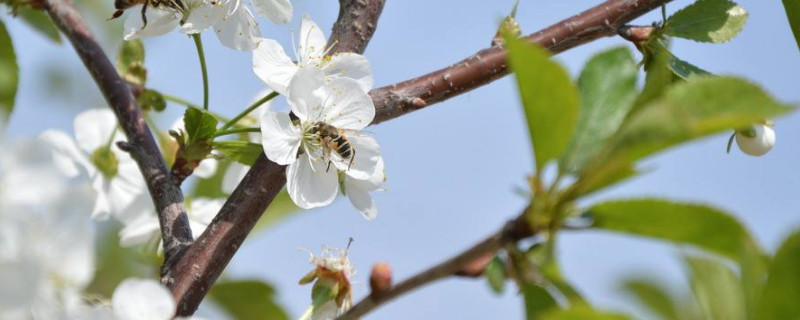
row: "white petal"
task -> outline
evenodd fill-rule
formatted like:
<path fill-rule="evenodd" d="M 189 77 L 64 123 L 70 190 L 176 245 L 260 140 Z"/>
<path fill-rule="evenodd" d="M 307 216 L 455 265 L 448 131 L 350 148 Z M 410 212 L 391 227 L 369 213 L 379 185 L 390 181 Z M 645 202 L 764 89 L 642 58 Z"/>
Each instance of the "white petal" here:
<path fill-rule="evenodd" d="M 176 308 L 175 302 L 170 292 L 163 286 L 155 280 L 129 279 L 122 282 L 115 290 L 113 294 L 112 301 L 113 308 L 118 320 L 166 320 L 171 319 L 175 312 Z"/>
<path fill-rule="evenodd" d="M 339 53 L 332 56 L 330 61 L 325 66 L 326 72 L 329 76 L 349 78 L 357 81 L 363 90 L 367 92 L 373 88 L 373 77 L 370 64 L 364 56 L 354 53 Z"/>
<path fill-rule="evenodd" d="M 297 161 L 291 164 L 287 167 L 287 189 L 290 196 L 297 206 L 307 209 L 328 205 L 334 200 L 338 191 L 338 174 L 334 167 L 326 170 L 327 164 L 321 160 L 313 161 L 313 170 L 308 155 L 304 153 L 299 157 Z"/>
<path fill-rule="evenodd" d="M 303 122 L 309 119 L 317 119 L 321 114 L 320 108 L 323 102 L 330 95 L 326 86 L 326 81 L 325 76 L 322 70 L 315 68 L 305 68 L 299 70 L 291 80 L 289 86 L 287 99 L 293 113 Z"/>
<path fill-rule="evenodd" d="M 271 39 L 261 39 L 253 53 L 253 70 L 258 77 L 268 86 L 282 95 L 286 95 L 288 91 L 287 89 L 292 78 L 297 73 L 298 68 L 289 56 L 285 52 L 282 46 L 277 42 Z"/>
<path fill-rule="evenodd" d="M 753 156 L 761 156 L 767 154 L 774 146 L 776 141 L 776 137 L 774 129 L 765 125 L 758 124 L 752 126 L 755 136 L 751 138 L 737 132 L 735 138 L 738 146 L 744 153 Z"/>
<path fill-rule="evenodd" d="M 377 207 L 372 198 L 367 191 L 359 188 L 349 183 L 352 181 L 359 181 L 352 179 L 345 179 L 345 186 L 346 194 L 352 205 L 361 212 L 364 217 L 368 220 L 374 219 L 377 215 Z"/>
<path fill-rule="evenodd" d="M 207 179 L 213 176 L 216 172 L 218 165 L 218 160 L 212 158 L 208 158 L 201 161 L 198 166 L 192 173 L 198 177 Z"/>
<path fill-rule="evenodd" d="M 227 17 L 232 5 L 236 5 L 238 1 L 229 1 L 225 3 L 218 3 L 216 4 L 204 3 L 190 10 L 188 17 L 186 17 L 185 23 L 179 27 L 182 33 L 191 34 L 198 33 L 212 26 L 222 22 L 225 17 Z"/>
<path fill-rule="evenodd" d="M 160 229 L 159 222 L 156 216 L 152 215 L 145 215 L 129 223 L 119 232 L 120 242 L 120 246 L 124 247 L 128 247 L 141 244 L 146 243 L 157 237 L 160 237 Z"/>
<path fill-rule="evenodd" d="M 143 28 L 144 23 L 141 16 L 141 5 L 137 5 L 127 9 L 128 15 L 125 21 L 124 26 L 124 40 L 132 40 L 142 37 L 159 36 L 167 33 L 178 26 L 179 18 L 176 12 L 171 10 L 156 8 L 149 6 L 146 11 L 147 25 Z"/>
<path fill-rule="evenodd" d="M 252 4 L 258 14 L 266 17 L 276 24 L 287 24 L 292 18 L 293 7 L 289 0 L 253 0 Z"/>
<path fill-rule="evenodd" d="M 253 16 L 244 4 L 239 4 L 233 13 L 214 26 L 215 31 L 222 44 L 226 46 L 237 50 L 250 51 L 255 49 L 260 38 L 260 33 L 257 22 Z"/>
<path fill-rule="evenodd" d="M 216 199 L 198 198 L 193 200 L 192 198 L 189 215 L 189 219 L 198 223 L 206 225 L 210 224 L 213 219 L 223 206 L 225 201 L 221 199 Z"/>
<path fill-rule="evenodd" d="M 80 173 L 81 167 L 89 172 L 94 172 L 94 167 L 90 163 L 86 155 L 80 151 L 74 141 L 66 134 L 60 131 L 54 130 L 48 130 L 40 134 L 40 138 L 51 147 L 54 149 L 52 153 L 54 165 L 65 175 L 69 177 L 77 177 Z"/>
<path fill-rule="evenodd" d="M 362 129 L 370 124 L 374 118 L 375 114 L 375 108 L 371 98 L 360 86 L 355 80 L 344 78 L 335 78 L 330 80 L 330 91 L 333 95 L 325 102 L 324 121 L 332 125 L 341 129 L 347 129 L 358 130 Z"/>
<path fill-rule="evenodd" d="M 365 180 L 373 176 L 378 169 L 378 164 L 381 158 L 379 146 L 374 138 L 369 136 L 355 134 L 347 135 L 347 137 L 355 153 L 351 164 L 342 162 L 336 163 L 339 170 L 345 171 L 347 175 L 356 179 Z"/>
<path fill-rule="evenodd" d="M 79 113 L 74 120 L 74 128 L 77 144 L 84 152 L 90 154 L 100 147 L 107 145 L 112 133 L 116 131 L 117 125 L 117 121 L 113 112 L 109 109 L 92 109 Z"/>
<path fill-rule="evenodd" d="M 265 154 L 270 160 L 280 165 L 287 165 L 296 161 L 297 157 L 297 153 L 301 143 L 302 133 L 292 122 L 288 114 L 269 111 L 267 111 L 262 114 L 261 121 L 262 143 Z"/>
<path fill-rule="evenodd" d="M 317 24 L 306 13 L 303 17 L 300 27 L 299 41 L 298 48 L 298 53 L 300 61 L 304 63 L 315 59 L 319 59 L 323 57 L 325 53 L 325 48 L 327 44 L 327 41 L 324 34 Z"/>
<path fill-rule="evenodd" d="M 222 184 L 221 188 L 223 192 L 227 194 L 231 194 L 242 180 L 249 170 L 251 168 L 236 162 L 232 162 L 229 166 L 225 173 Z"/>
<path fill-rule="evenodd" d="M 107 197 L 106 192 L 102 190 L 103 179 L 101 177 L 97 177 L 93 179 L 93 187 L 97 193 L 97 197 L 95 200 L 95 204 L 91 214 L 91 218 L 95 220 L 102 221 L 108 219 L 111 211 L 109 203 Z M 94 186 L 98 185 L 101 190 Z"/>
<path fill-rule="evenodd" d="M 14 259 L 7 261 L 0 261 L 0 281 L 3 285 L 0 288 L 0 310 L 6 310 L 29 305 L 36 299 L 41 282 L 46 281 L 45 275 L 40 264 L 32 259 L 25 258 L 21 259 Z"/>

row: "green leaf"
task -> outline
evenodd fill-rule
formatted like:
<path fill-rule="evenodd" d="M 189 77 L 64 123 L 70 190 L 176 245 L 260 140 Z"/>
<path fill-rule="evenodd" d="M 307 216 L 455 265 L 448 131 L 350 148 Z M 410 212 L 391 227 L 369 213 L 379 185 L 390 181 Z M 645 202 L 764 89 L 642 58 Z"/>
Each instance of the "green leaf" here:
<path fill-rule="evenodd" d="M 785 240 L 778 250 L 769 268 L 769 276 L 759 305 L 758 312 L 759 319 L 768 320 L 793 320 L 800 319 L 800 285 L 800 240 L 800 232 L 796 232 Z"/>
<path fill-rule="evenodd" d="M 214 285 L 208 296 L 222 309 L 236 320 L 286 320 L 290 319 L 287 314 L 275 301 L 275 292 L 273 288 L 267 284 L 260 281 L 253 280 L 233 281 L 220 282 Z"/>
<path fill-rule="evenodd" d="M 127 81 L 139 85 L 144 85 L 146 82 L 147 71 L 144 67 L 145 52 L 143 44 L 140 40 L 136 39 L 137 40 L 126 41 L 122 41 L 117 56 L 117 70 L 121 77 Z"/>
<path fill-rule="evenodd" d="M 151 110 L 158 112 L 163 111 L 166 107 L 166 101 L 161 93 L 157 91 L 150 89 L 145 89 L 137 98 L 137 102 L 142 110 L 146 111 Z"/>
<path fill-rule="evenodd" d="M 506 275 L 505 264 L 503 260 L 499 257 L 495 256 L 485 268 L 484 274 L 488 283 L 493 291 L 498 294 L 502 293 L 504 290 L 506 279 Z"/>
<path fill-rule="evenodd" d="M 197 142 L 208 141 L 213 140 L 218 122 L 214 116 L 206 112 L 193 108 L 187 108 L 184 115 L 184 121 L 185 127 L 188 137 L 187 145 L 191 145 Z"/>
<path fill-rule="evenodd" d="M 731 216 L 719 210 L 702 205 L 679 203 L 655 199 L 639 199 L 635 200 L 614 201 L 597 204 L 593 206 L 588 210 L 594 219 L 593 228 L 625 233 L 675 242 L 680 244 L 691 245 L 729 258 L 738 261 L 746 245 L 752 245 L 754 241 L 742 224 Z"/>
<path fill-rule="evenodd" d="M 785 9 L 787 17 L 799 49 L 800 49 L 800 0 L 783 0 L 784 9 Z"/>
<path fill-rule="evenodd" d="M 687 79 L 693 76 L 701 76 L 712 75 L 707 71 L 702 69 L 690 63 L 685 61 L 678 58 L 673 55 L 670 55 L 671 57 L 669 65 L 670 70 L 677 76 L 683 79 Z"/>
<path fill-rule="evenodd" d="M 537 319 L 545 320 L 628 320 L 632 318 L 618 314 L 607 313 L 594 310 L 586 306 L 581 306 L 579 307 L 573 308 L 566 310 L 554 310 Z"/>
<path fill-rule="evenodd" d="M 581 100 L 581 106 L 576 129 L 573 134 L 567 151 L 560 160 L 560 167 L 562 171 L 574 173 L 579 172 L 587 161 L 595 156 L 599 149 L 604 145 L 604 141 L 618 129 L 628 113 L 637 95 L 636 84 L 638 68 L 628 48 L 621 47 L 609 50 L 596 55 L 590 59 L 579 77 L 578 84 Z"/>
<path fill-rule="evenodd" d="M 670 87 L 660 99 L 656 99 L 642 108 L 626 122 L 617 134 L 611 157 L 621 158 L 625 161 L 631 162 L 681 143 L 712 134 L 746 126 L 790 111 L 792 108 L 779 103 L 757 86 L 741 79 L 729 77 L 694 77 Z"/>
<path fill-rule="evenodd" d="M 623 282 L 623 290 L 635 298 L 637 302 L 648 309 L 648 310 L 664 319 L 671 320 L 677 320 L 681 319 L 679 315 L 678 306 L 671 296 L 668 294 L 666 289 L 655 283 L 641 279 L 628 279 Z"/>
<path fill-rule="evenodd" d="M 577 120 L 579 104 L 577 87 L 570 81 L 568 73 L 555 62 L 550 60 L 548 52 L 538 46 L 508 36 L 505 43 L 509 51 L 508 62 L 511 69 L 515 74 L 521 97 L 533 146 L 537 172 L 549 161 L 558 158 L 567 148 Z"/>
<path fill-rule="evenodd" d="M 531 320 L 536 320 L 541 319 L 542 314 L 555 310 L 559 308 L 558 304 L 546 289 L 533 284 L 525 284 L 522 289 L 522 291 L 524 298 L 526 314 L 526 319 Z"/>
<path fill-rule="evenodd" d="M 673 36 L 701 42 L 721 43 L 728 42 L 742 30 L 747 20 L 748 13 L 745 9 L 733 2 L 728 0 L 699 0 L 670 16 L 667 20 L 665 34 Z"/>
<path fill-rule="evenodd" d="M 729 267 L 717 260 L 697 257 L 687 257 L 686 260 L 690 273 L 690 284 L 693 293 L 706 319 L 746 320 L 745 301 L 740 279 Z"/>
<path fill-rule="evenodd" d="M 247 141 L 240 141 L 219 141 L 212 144 L 213 149 L 220 152 L 227 157 L 235 161 L 248 166 L 252 166 L 263 152 L 263 146 L 260 144 Z"/>
<path fill-rule="evenodd" d="M 56 43 L 61 43 L 61 39 L 59 31 L 54 23 L 48 15 L 44 11 L 30 8 L 28 7 L 22 7 L 18 12 L 19 17 L 34 29 L 47 38 Z"/>
<path fill-rule="evenodd" d="M 10 36 L 3 22 L 0 19 L 0 124 L 6 122 L 10 116 L 14 108 L 19 79 L 19 69 L 16 56 Z"/>

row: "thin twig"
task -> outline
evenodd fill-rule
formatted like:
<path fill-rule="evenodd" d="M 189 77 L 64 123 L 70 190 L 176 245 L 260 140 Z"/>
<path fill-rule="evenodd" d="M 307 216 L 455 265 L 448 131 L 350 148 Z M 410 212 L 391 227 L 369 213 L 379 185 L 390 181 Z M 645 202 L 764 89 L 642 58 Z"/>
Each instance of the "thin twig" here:
<path fill-rule="evenodd" d="M 201 33 L 196 33 L 191 35 L 194 41 L 198 55 L 201 70 L 203 85 L 203 109 L 207 111 L 209 110 L 209 86 L 207 69 L 204 51 L 202 42 Z"/>
<path fill-rule="evenodd" d="M 119 76 L 113 65 L 98 44 L 70 0 L 44 0 L 44 8 L 61 31 L 70 41 L 116 116 L 128 142 L 120 142 L 121 148 L 127 151 L 137 163 L 146 183 L 157 212 L 161 228 L 165 257 L 164 271 L 169 267 L 191 243 L 192 236 L 184 206 L 184 199 L 181 190 L 173 183 L 156 143 L 147 125 L 143 115 L 131 93 L 127 84 Z"/>

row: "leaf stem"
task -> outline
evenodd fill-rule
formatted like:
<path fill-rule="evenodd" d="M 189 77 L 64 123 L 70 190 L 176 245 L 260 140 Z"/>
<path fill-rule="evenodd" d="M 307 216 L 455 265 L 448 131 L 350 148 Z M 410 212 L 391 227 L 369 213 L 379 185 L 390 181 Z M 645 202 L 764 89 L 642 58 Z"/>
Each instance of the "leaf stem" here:
<path fill-rule="evenodd" d="M 230 120 L 225 123 L 219 130 L 224 130 L 233 126 L 240 120 L 247 115 L 260 106 L 274 98 L 280 94 L 274 91 L 263 97 L 248 107 L 240 113 Z"/>
<path fill-rule="evenodd" d="M 260 128 L 252 127 L 248 127 L 244 128 L 237 128 L 226 130 L 218 130 L 214 135 L 215 138 L 221 136 L 233 134 L 243 133 L 256 132 L 260 132 L 261 130 Z"/>
<path fill-rule="evenodd" d="M 201 68 L 203 81 L 203 107 L 206 112 L 209 108 L 208 100 L 209 102 L 209 94 L 208 77 L 203 47 L 200 33 L 196 33 L 192 35 L 197 50 Z"/>
<path fill-rule="evenodd" d="M 197 105 L 188 101 L 178 97 L 165 94 L 162 93 L 163 98 L 168 101 L 176 103 L 182 105 L 186 107 L 195 109 L 203 111 L 203 109 Z M 219 120 L 223 122 L 231 121 L 228 118 L 213 112 L 207 112 Z"/>

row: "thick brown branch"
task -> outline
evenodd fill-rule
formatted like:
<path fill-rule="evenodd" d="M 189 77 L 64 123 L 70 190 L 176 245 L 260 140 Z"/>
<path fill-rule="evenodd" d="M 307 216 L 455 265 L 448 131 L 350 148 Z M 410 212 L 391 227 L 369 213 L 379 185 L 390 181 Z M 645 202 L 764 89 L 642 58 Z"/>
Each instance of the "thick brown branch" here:
<path fill-rule="evenodd" d="M 480 242 L 453 257 L 423 271 L 378 294 L 371 294 L 355 305 L 347 312 L 337 319 L 342 320 L 357 319 L 383 304 L 415 289 L 441 279 L 458 274 L 465 267 L 477 259 L 482 259 L 485 255 L 494 253 L 505 245 L 533 235 L 535 231 L 530 229 L 530 225 L 525 218 L 525 210 L 520 216 L 509 222 L 499 231 Z"/>
<path fill-rule="evenodd" d="M 283 186 L 286 178 L 284 168 L 271 162 L 262 155 L 247 176 L 224 205 L 219 215 L 183 256 L 175 269 L 174 282 L 170 283 L 173 293 L 179 305 L 178 316 L 191 315 L 234 254 L 250 230 Z M 388 120 L 446 99 L 481 86 L 507 74 L 505 63 L 505 51 L 499 48 L 490 48 L 482 51 L 452 66 L 412 80 L 374 90 L 370 92 L 376 107 L 376 117 L 373 124 Z M 565 20 L 527 37 L 531 41 L 542 44 L 553 52 L 557 53 L 601 37 L 616 35 L 618 27 L 671 0 L 609 0 L 594 8 Z M 372 35 L 362 37 L 358 28 L 347 28 L 348 23 L 338 23 L 331 41 L 342 46 L 339 51 L 363 52 Z M 363 17 L 377 18 L 384 1 L 354 0 L 341 0 L 343 4 L 371 3 L 378 12 Z M 490 238 L 483 242 L 476 254 L 488 251 L 499 243 Z M 438 277 L 449 275 L 456 271 L 447 270 L 429 271 Z M 474 261 L 473 253 L 468 253 L 466 257 L 462 257 L 457 261 Z M 348 14 L 340 14 L 340 19 L 347 18 Z M 374 30 L 375 21 L 370 22 Z M 358 41 L 351 39 L 358 36 Z"/>
<path fill-rule="evenodd" d="M 376 108 L 376 115 L 373 125 L 445 100 L 493 81 L 507 74 L 506 51 L 498 47 L 492 47 L 481 51 L 453 65 L 417 78 L 370 91 Z M 573 17 L 567 19 L 526 37 L 530 41 L 541 45 L 555 54 L 602 37 L 617 35 L 618 29 L 625 24 L 647 12 L 672 0 L 610 0 Z"/>
<path fill-rule="evenodd" d="M 44 0 L 44 7 L 58 27 L 70 41 L 89 72 L 94 79 L 109 105 L 115 113 L 120 125 L 129 142 L 120 143 L 121 148 L 129 152 L 138 165 L 145 180 L 158 214 L 164 241 L 166 267 L 192 242 L 192 236 L 184 206 L 182 191 L 172 182 L 157 145 L 132 94 L 125 82 L 121 80 L 115 69 L 69 0 Z"/>
<path fill-rule="evenodd" d="M 385 4 L 385 0 L 339 0 L 340 4 L 340 8 L 338 17 L 333 27 L 331 36 L 328 45 L 331 52 L 348 52 L 363 53 L 368 43 L 371 39 L 376 29 L 379 18 Z"/>

